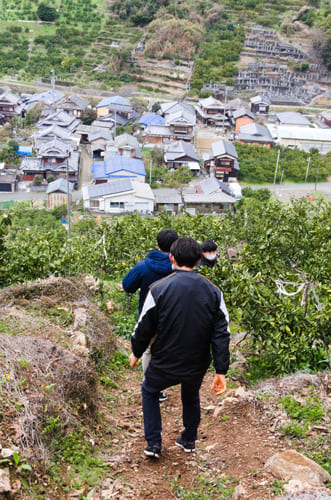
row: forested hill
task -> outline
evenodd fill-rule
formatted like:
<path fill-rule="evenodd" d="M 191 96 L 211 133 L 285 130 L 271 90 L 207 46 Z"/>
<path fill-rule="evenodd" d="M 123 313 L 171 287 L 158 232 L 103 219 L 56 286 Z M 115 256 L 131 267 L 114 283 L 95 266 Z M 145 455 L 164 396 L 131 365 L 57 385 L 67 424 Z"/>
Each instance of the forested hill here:
<path fill-rule="evenodd" d="M 127 82 L 139 82 L 139 68 L 136 64 L 137 56 L 155 60 L 174 60 L 178 65 L 195 63 L 195 69 L 191 83 L 191 89 L 200 90 L 204 82 L 215 81 L 229 82 L 238 72 L 237 65 L 245 36 L 255 23 L 279 32 L 286 42 L 299 32 L 306 33 L 308 29 L 315 41 L 315 51 L 310 57 L 321 55 L 327 65 L 331 67 L 330 53 L 331 35 L 331 9 L 324 0 L 312 0 L 306 5 L 301 1 L 239 0 L 225 0 L 221 3 L 209 0 L 115 0 L 111 3 L 103 0 L 55 0 L 49 3 L 36 0 L 0 0 L 0 20 L 1 24 L 0 45 L 0 75 L 5 76 L 11 75 L 23 81 L 34 81 L 36 77 L 49 78 L 51 69 L 55 69 L 58 80 L 83 85 L 91 82 L 101 88 L 118 87 Z"/>

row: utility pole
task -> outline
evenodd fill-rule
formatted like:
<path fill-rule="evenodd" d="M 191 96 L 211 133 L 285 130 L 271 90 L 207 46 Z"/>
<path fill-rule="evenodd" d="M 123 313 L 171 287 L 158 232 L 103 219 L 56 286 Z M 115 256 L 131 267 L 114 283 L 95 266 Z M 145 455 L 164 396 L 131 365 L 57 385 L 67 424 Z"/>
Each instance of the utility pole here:
<path fill-rule="evenodd" d="M 52 104 L 54 104 L 55 87 L 55 73 L 53 68 L 51 71 L 52 78 L 51 76 L 51 80 L 52 96 Z"/>
<path fill-rule="evenodd" d="M 275 169 L 274 178 L 273 184 L 276 184 L 277 173 L 278 167 L 280 156 L 280 150 L 278 150 L 276 165 Z"/>
<path fill-rule="evenodd" d="M 320 163 L 318 160 L 318 165 L 317 170 L 315 182 L 315 192 L 317 189 L 317 185 L 319 173 L 319 169 Z"/>
<path fill-rule="evenodd" d="M 152 170 L 152 158 L 150 161 L 150 165 L 149 180 L 149 185 L 151 186 Z"/>
<path fill-rule="evenodd" d="M 307 164 L 307 166 L 305 178 L 305 182 L 307 181 L 309 170 L 311 157 L 309 156 Z"/>
<path fill-rule="evenodd" d="M 69 172 L 68 157 L 66 160 L 66 164 L 67 184 L 67 208 L 68 228 L 68 249 L 69 255 L 71 252 L 71 228 L 70 209 L 70 198 L 69 179 Z"/>
<path fill-rule="evenodd" d="M 280 182 L 281 185 L 283 180 L 284 169 L 282 169 L 281 177 Z"/>

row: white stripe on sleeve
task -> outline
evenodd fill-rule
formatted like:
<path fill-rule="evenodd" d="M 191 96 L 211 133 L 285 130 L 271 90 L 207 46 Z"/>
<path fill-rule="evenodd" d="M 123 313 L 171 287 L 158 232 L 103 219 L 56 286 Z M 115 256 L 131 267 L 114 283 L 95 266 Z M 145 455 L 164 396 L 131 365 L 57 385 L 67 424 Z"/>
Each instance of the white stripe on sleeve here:
<path fill-rule="evenodd" d="M 220 308 L 223 313 L 228 324 L 228 328 L 227 328 L 229 333 L 230 333 L 229 328 L 229 315 L 224 301 L 223 294 L 221 291 L 221 297 Z"/>
<path fill-rule="evenodd" d="M 149 291 L 145 300 L 142 311 L 141 312 L 137 323 L 134 330 L 135 331 L 137 327 L 149 310 L 155 307 L 155 301 L 150 291 Z"/>

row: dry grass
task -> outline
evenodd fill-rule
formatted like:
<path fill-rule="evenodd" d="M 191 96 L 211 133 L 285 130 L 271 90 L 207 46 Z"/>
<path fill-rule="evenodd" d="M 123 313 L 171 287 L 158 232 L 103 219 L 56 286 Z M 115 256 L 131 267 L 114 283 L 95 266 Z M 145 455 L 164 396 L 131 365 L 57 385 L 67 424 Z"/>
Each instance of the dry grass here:
<path fill-rule="evenodd" d="M 73 432 L 80 425 L 88 422 L 95 417 L 98 404 L 98 379 L 95 369 L 97 364 L 111 357 L 115 349 L 115 342 L 109 321 L 99 309 L 92 292 L 78 280 L 51 277 L 28 284 L 11 287 L 0 291 L 0 302 L 2 306 L 0 312 L 0 337 L 0 432 L 6 439 L 0 444 L 9 446 L 13 443 L 34 459 L 46 461 L 52 454 L 51 443 L 54 437 Z M 75 355 L 73 341 L 77 333 L 87 338 L 87 356 Z M 84 321 L 77 319 L 79 310 Z"/>

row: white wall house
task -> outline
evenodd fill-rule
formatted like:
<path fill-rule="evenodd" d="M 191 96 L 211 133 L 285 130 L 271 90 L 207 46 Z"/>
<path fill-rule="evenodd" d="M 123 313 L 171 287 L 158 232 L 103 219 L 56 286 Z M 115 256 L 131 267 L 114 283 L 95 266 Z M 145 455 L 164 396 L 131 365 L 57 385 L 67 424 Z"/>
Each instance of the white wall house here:
<path fill-rule="evenodd" d="M 84 209 L 113 214 L 127 212 L 131 212 L 146 213 L 153 212 L 154 208 L 154 195 L 149 185 L 144 183 L 129 179 L 121 179 L 100 184 L 84 186 L 82 190 L 83 194 Z"/>
<path fill-rule="evenodd" d="M 324 155 L 331 151 L 331 130 L 329 129 L 314 128 L 290 126 L 266 124 L 276 143 L 289 148 L 297 148 L 306 152 L 309 152 L 311 148 L 317 148 L 322 155 Z"/>

